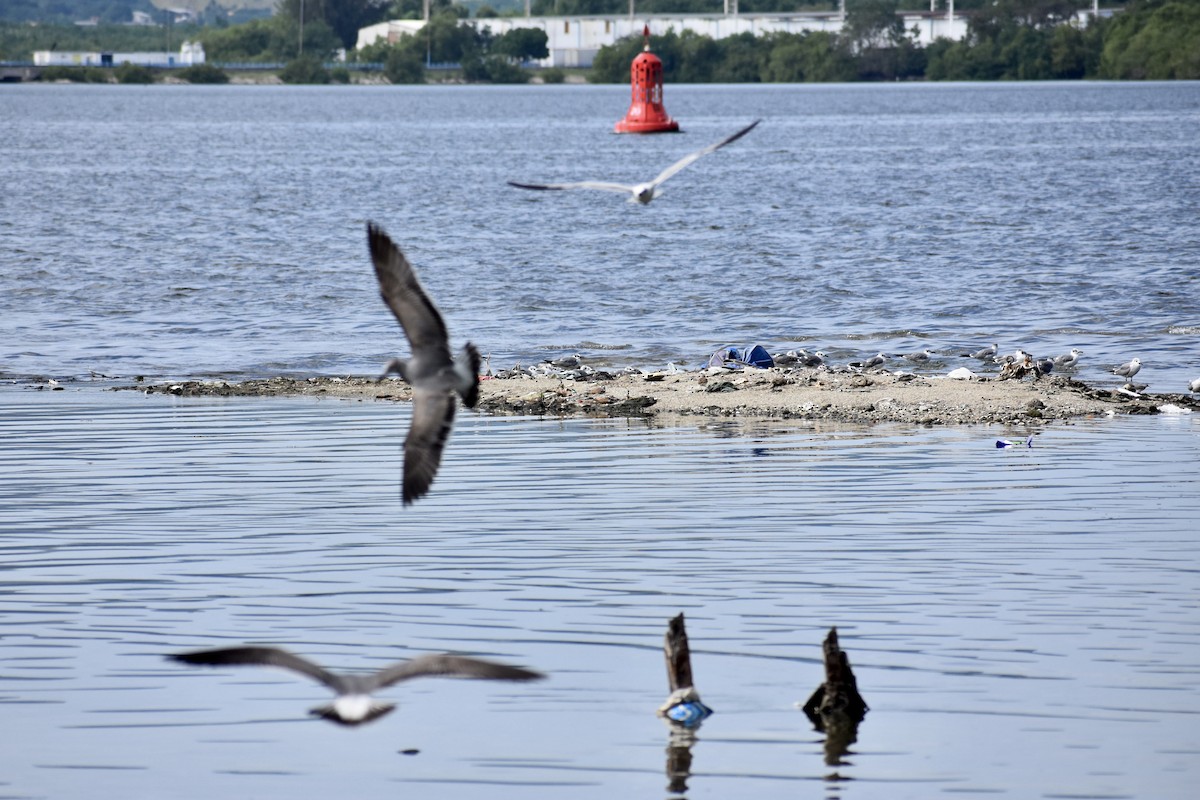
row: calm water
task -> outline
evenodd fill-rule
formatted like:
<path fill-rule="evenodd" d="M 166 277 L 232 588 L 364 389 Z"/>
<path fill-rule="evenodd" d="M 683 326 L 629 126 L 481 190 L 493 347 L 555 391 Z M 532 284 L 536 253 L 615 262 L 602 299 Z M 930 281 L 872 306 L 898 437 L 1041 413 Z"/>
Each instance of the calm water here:
<path fill-rule="evenodd" d="M 729 423 L 698 429 L 655 428 L 636 421 L 550 421 L 464 415 L 433 493 L 408 511 L 399 507 L 397 430 L 406 424 L 407 406 L 343 401 L 285 400 L 187 401 L 90 391 L 34 392 L 0 392 L 0 565 L 0 716 L 6 735 L 0 793 L 17 797 L 331 797 L 352 779 L 355 797 L 664 797 L 667 731 L 652 712 L 668 693 L 660 648 L 668 617 L 686 612 L 698 685 L 715 710 L 693 748 L 691 795 L 720 797 L 1190 797 L 1200 776 L 1200 549 L 1196 534 L 1200 424 L 1187 417 L 1118 419 L 1047 430 L 1029 450 L 995 450 L 997 430 L 811 427 Z M 537 667 L 552 679 L 528 686 L 429 679 L 385 691 L 402 705 L 393 716 L 351 732 L 304 715 L 327 696 L 321 687 L 270 669 L 197 670 L 163 662 L 164 652 L 250 641 L 278 643 L 342 668 L 368 668 L 418 653 L 451 649 Z M 820 682 L 819 641 L 836 623 L 872 709 L 845 764 L 826 766 L 820 739 L 796 707 Z"/>
<path fill-rule="evenodd" d="M 668 618 L 686 612 L 699 688 L 716 711 L 694 744 L 689 796 L 787 798 L 1005 797 L 1190 798 L 1200 777 L 1200 420 L 1191 415 L 1080 421 L 1047 429 L 1030 449 L 995 450 L 993 440 L 1021 430 L 777 425 L 744 420 L 670 429 L 635 421 L 556 421 L 462 415 L 432 495 L 402 511 L 397 486 L 407 406 L 311 399 L 196 401 L 107 392 L 74 377 L 373 373 L 402 343 L 375 290 L 362 239 L 365 219 L 379 220 L 410 253 L 459 341 L 470 336 L 500 367 L 575 349 L 618 365 L 698 361 L 726 342 L 823 348 L 838 358 L 927 347 L 949 354 L 993 341 L 1045 353 L 1084 348 L 1084 379 L 1106 380 L 1105 367 L 1139 354 L 1152 389 L 1177 392 L 1200 373 L 1200 84 L 986 86 L 668 87 L 668 107 L 689 131 L 677 137 L 626 138 L 607 133 L 628 102 L 625 87 L 407 88 L 0 86 L 0 546 L 0 797 L 276 798 L 383 797 L 657 798 L 665 796 L 668 731 L 652 712 L 667 695 L 660 645 Z M 194 670 L 162 660 L 171 651 L 254 641 L 284 645 L 336 668 L 365 669 L 422 652 L 452 650 L 530 666 L 552 675 L 536 685 L 424 680 L 385 691 L 402 708 L 363 730 L 345 731 L 305 716 L 325 690 L 276 670 Z M 826 765 L 820 737 L 797 708 L 822 679 L 819 642 L 837 624 L 872 709 L 845 764 Z M 684 171 L 649 208 L 606 195 L 518 193 L 504 180 L 639 179 L 758 116 L 755 133 Z M 33 391 L 28 376 L 63 379 L 67 391 Z"/>
<path fill-rule="evenodd" d="M 1143 379 L 1160 391 L 1181 391 L 1200 369 L 1200 83 L 1156 84 L 667 87 L 667 108 L 688 131 L 680 136 L 628 137 L 609 133 L 628 105 L 628 87 L 120 87 L 16 85 L 0 88 L 0 255 L 0 372 L 12 375 L 251 375 L 371 372 L 399 346 L 397 330 L 376 294 L 365 251 L 364 220 L 380 221 L 410 253 L 459 339 L 474 339 L 500 367 L 575 350 L 619 364 L 696 363 L 728 342 L 822 348 L 838 359 L 925 347 L 952 354 L 993 341 L 1043 354 L 1085 349 L 1083 378 L 1100 378 L 1107 367 L 1140 355 Z M 679 174 L 651 207 L 637 207 L 605 193 L 522 193 L 504 180 L 641 179 L 758 117 L 765 121 L 749 136 Z"/>

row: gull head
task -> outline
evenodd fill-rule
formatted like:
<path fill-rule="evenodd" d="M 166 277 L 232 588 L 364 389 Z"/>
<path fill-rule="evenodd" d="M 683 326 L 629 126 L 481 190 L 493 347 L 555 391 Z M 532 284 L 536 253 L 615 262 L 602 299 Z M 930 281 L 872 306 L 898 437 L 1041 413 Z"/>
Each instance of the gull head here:
<path fill-rule="evenodd" d="M 633 186 L 630 202 L 636 202 L 645 205 L 649 203 L 661 194 L 654 183 L 644 183 Z"/>

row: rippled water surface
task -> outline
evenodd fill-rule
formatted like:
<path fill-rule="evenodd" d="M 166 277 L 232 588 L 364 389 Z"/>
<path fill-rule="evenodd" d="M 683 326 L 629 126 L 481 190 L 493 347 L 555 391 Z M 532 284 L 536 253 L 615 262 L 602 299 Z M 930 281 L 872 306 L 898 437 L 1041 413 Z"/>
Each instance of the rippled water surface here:
<path fill-rule="evenodd" d="M 1044 430 L 1031 449 L 996 450 L 1000 428 L 782 426 L 746 420 L 672 429 L 635 421 L 559 421 L 462 415 L 432 495 L 403 511 L 398 500 L 399 433 L 407 424 L 407 405 L 306 399 L 199 401 L 97 391 L 8 389 L 0 393 L 0 794 L 9 797 L 385 797 L 660 798 L 666 796 L 668 731 L 653 713 L 668 694 L 660 647 L 668 618 L 685 611 L 701 695 L 716 709 L 692 746 L 688 796 L 878 798 L 980 795 L 1004 797 L 1190 798 L 1200 777 L 1200 490 L 1200 424 L 1187 416 L 1096 420 Z M 382 691 L 400 710 L 363 728 L 345 731 L 304 713 L 328 697 L 320 686 L 275 670 L 190 668 L 164 661 L 164 653 L 245 642 L 274 642 L 342 669 L 366 669 L 424 652 L 450 650 L 534 667 L 551 678 L 531 685 L 425 679 Z M 836 624 L 871 709 L 843 763 L 826 765 L 821 739 L 797 708 L 821 680 L 820 640 Z"/>
<path fill-rule="evenodd" d="M 634 137 L 609 133 L 629 102 L 624 86 L 437 87 L 148 87 L 25 85 L 0 87 L 4 156 L 0 161 L 0 373 L 59 377 L 100 374 L 162 376 L 368 373 L 401 344 L 394 323 L 378 299 L 365 252 L 364 220 L 377 220 L 408 250 L 459 340 L 471 338 L 501 367 L 574 350 L 617 364 L 697 363 L 726 343 L 823 349 L 836 360 L 928 347 L 946 356 L 994 342 L 1044 355 L 1084 349 L 1081 377 L 1095 379 L 1136 354 L 1145 364 L 1140 378 L 1158 391 L 1181 391 L 1200 371 L 1200 83 L 836 86 L 669 86 L 666 105 L 687 131 L 680 136 Z M 764 121 L 752 134 L 678 174 L 650 207 L 638 207 L 610 194 L 521 192 L 504 181 L 639 180 L 760 116 Z"/>
<path fill-rule="evenodd" d="M 1200 371 L 1200 83 L 668 88 L 667 104 L 685 135 L 629 138 L 608 133 L 627 105 L 627 87 L 0 87 L 0 733 L 0 797 L 386 797 L 657 798 L 666 795 L 669 732 L 652 712 L 668 695 L 660 647 L 668 618 L 686 612 L 698 687 L 715 711 L 692 746 L 688 796 L 874 798 L 944 796 L 1190 799 L 1200 778 L 1200 426 L 1189 415 L 1085 421 L 1045 428 L 1031 449 L 996 450 L 993 440 L 1022 430 L 779 425 L 739 420 L 672 428 L 636 421 L 554 421 L 461 414 L 433 493 L 406 510 L 397 495 L 406 405 L 306 399 L 191 401 L 103 391 L 70 378 L 371 374 L 403 345 L 369 272 L 363 222 L 380 221 L 411 256 L 459 342 L 470 337 L 499 367 L 578 350 L 596 364 L 697 363 L 724 343 L 824 349 L 835 360 L 931 347 L 947 367 L 967 348 L 995 342 L 1045 355 L 1082 347 L 1084 380 L 1113 380 L 1106 369 L 1137 354 L 1153 391 L 1181 391 Z M 357 731 L 307 717 L 326 691 L 278 670 L 189 668 L 163 660 L 166 653 L 246 642 L 276 643 L 348 671 L 443 649 L 529 666 L 551 675 L 536 685 L 422 679 L 380 693 L 401 709 Z M 836 624 L 872 710 L 840 764 L 797 708 L 821 681 L 820 640 Z M 761 116 L 754 133 L 685 170 L 646 208 L 609 195 L 521 193 L 505 180 L 640 179 Z M 59 378 L 66 391 L 34 391 L 30 375 Z"/>

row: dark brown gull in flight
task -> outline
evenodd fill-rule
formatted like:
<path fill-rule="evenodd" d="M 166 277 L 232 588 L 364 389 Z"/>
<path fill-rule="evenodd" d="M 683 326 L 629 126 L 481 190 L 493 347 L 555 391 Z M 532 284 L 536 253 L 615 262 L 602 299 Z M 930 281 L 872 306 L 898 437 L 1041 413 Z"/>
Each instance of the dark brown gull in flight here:
<path fill-rule="evenodd" d="M 589 189 L 613 192 L 630 195 L 629 202 L 647 204 L 662 194 L 659 188 L 664 182 L 701 157 L 725 146 L 735 141 L 751 131 L 762 120 L 755 120 L 753 123 L 722 140 L 689 154 L 665 169 L 656 177 L 650 181 L 633 185 L 599 181 L 590 181 L 556 184 L 533 184 L 508 181 L 509 185 L 518 188 L 533 190 L 543 190 Z"/>
<path fill-rule="evenodd" d="M 402 485 L 402 503 L 408 505 L 426 494 L 437 472 L 444 447 L 452 427 L 456 409 L 455 394 L 459 395 L 466 406 L 472 408 L 478 403 L 481 356 L 469 341 L 456 359 L 451 353 L 447 329 L 439 312 L 422 288 L 410 263 L 382 229 L 368 222 L 368 242 L 382 297 L 402 327 L 410 344 L 412 355 L 407 359 L 394 358 L 388 363 L 381 378 L 396 373 L 413 388 L 411 425 L 404 444 L 404 469 Z"/>
<path fill-rule="evenodd" d="M 354 726 L 376 719 L 394 710 L 395 704 L 378 701 L 371 697 L 372 692 L 415 677 L 432 676 L 456 676 L 481 679 L 525 681 L 543 678 L 541 673 L 484 660 L 446 654 L 423 655 L 408 661 L 395 663 L 371 674 L 342 674 L 330 672 L 317 664 L 283 649 L 264 646 L 240 646 L 228 648 L 198 651 L 169 655 L 169 659 L 190 664 L 211 666 L 247 665 L 280 667 L 312 678 L 333 690 L 337 696 L 331 703 L 313 708 L 309 713 L 342 725 Z"/>

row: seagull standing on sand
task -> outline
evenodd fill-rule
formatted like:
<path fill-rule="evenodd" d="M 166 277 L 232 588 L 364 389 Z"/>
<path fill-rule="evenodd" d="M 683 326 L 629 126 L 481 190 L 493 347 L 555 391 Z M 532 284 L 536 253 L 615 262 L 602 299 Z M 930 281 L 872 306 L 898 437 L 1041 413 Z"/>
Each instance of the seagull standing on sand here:
<path fill-rule="evenodd" d="M 815 368 L 824 364 L 826 353 L 822 351 L 818 351 L 812 354 L 805 354 L 802 362 L 804 367 L 811 368 Z"/>
<path fill-rule="evenodd" d="M 409 262 L 382 229 L 368 222 L 368 243 L 383 299 L 397 319 L 410 343 L 412 355 L 409 359 L 396 358 L 387 363 L 380 380 L 394 372 L 413 387 L 411 426 L 404 443 L 404 469 L 402 485 L 402 503 L 407 506 L 426 494 L 437 472 L 444 447 L 452 427 L 456 409 L 455 394 L 459 395 L 467 407 L 474 408 L 478 401 L 481 357 L 477 349 L 468 342 L 457 358 L 452 356 L 447 329 L 440 314 L 421 286 Z"/>
<path fill-rule="evenodd" d="M 1053 359 L 1055 366 L 1061 369 L 1070 369 L 1075 367 L 1079 360 L 1079 357 L 1083 354 L 1081 350 L 1074 348 L 1067 354 L 1061 355 Z"/>
<path fill-rule="evenodd" d="M 1140 359 L 1135 357 L 1130 361 L 1121 365 L 1113 370 L 1113 374 L 1131 379 L 1137 374 L 1141 367 Z"/>
<path fill-rule="evenodd" d="M 985 361 L 991 360 L 998 352 L 998 342 L 969 354 L 969 357 Z"/>
<path fill-rule="evenodd" d="M 575 353 L 553 360 L 547 358 L 544 362 L 561 369 L 569 369 L 579 367 L 582 361 L 582 355 Z"/>
<path fill-rule="evenodd" d="M 629 202 L 647 204 L 663 193 L 659 189 L 661 184 L 704 155 L 711 153 L 735 141 L 751 131 L 762 120 L 755 120 L 753 123 L 720 141 L 689 154 L 665 169 L 656 177 L 650 181 L 633 185 L 596 181 L 588 181 L 558 184 L 532 184 L 507 181 L 509 185 L 518 188 L 543 191 L 549 190 L 586 189 L 606 191 L 630 195 Z"/>
<path fill-rule="evenodd" d="M 1032 360 L 1034 374 L 1036 380 L 1042 376 L 1050 374 L 1055 367 L 1055 361 L 1050 358 Z"/>
<path fill-rule="evenodd" d="M 888 360 L 888 356 L 882 352 L 867 360 L 860 362 L 852 362 L 848 365 L 852 367 L 857 367 L 861 369 L 869 369 L 879 367 Z"/>
<path fill-rule="evenodd" d="M 458 676 L 483 679 L 525 681 L 546 677 L 537 672 L 488 661 L 447 654 L 426 655 L 404 662 L 394 663 L 373 674 L 339 674 L 328 671 L 315 663 L 280 648 L 261 646 L 240 646 L 170 655 L 169 659 L 190 664 L 210 666 L 241 665 L 272 666 L 283 668 L 313 678 L 334 691 L 337 696 L 333 702 L 311 709 L 309 713 L 345 726 L 355 726 L 378 718 L 395 709 L 395 704 L 378 701 L 370 696 L 372 692 L 415 677 L 428 676 Z"/>
<path fill-rule="evenodd" d="M 903 357 L 906 359 L 913 362 L 928 362 L 933 355 L 934 355 L 932 351 L 928 349 L 923 350 L 907 354 Z"/>

